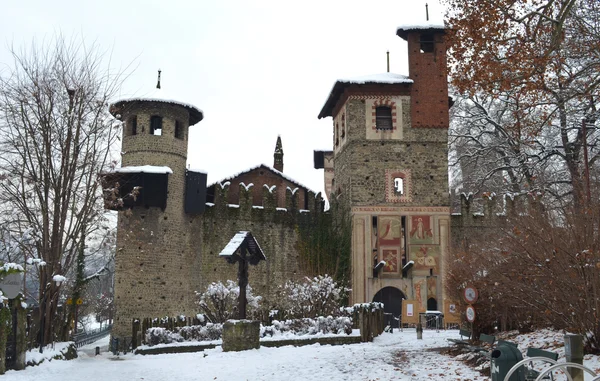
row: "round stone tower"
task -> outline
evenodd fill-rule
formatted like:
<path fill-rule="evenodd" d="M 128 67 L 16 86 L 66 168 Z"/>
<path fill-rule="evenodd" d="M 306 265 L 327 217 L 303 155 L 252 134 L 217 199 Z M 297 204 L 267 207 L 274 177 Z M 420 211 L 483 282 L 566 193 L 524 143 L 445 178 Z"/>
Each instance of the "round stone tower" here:
<path fill-rule="evenodd" d="M 121 188 L 118 200 L 124 200 L 119 207 L 115 269 L 115 316 L 112 336 L 120 341 L 119 346 L 126 346 L 132 335 L 132 320 L 137 319 L 195 314 L 193 291 L 190 282 L 192 265 L 196 259 L 191 256 L 194 251 L 188 249 L 189 237 L 184 206 L 184 196 L 186 185 L 186 165 L 188 141 L 188 128 L 202 120 L 203 113 L 194 106 L 167 100 L 135 98 L 118 101 L 109 107 L 111 114 L 123 122 L 122 157 L 122 167 L 113 174 L 113 186 L 118 183 Z"/>

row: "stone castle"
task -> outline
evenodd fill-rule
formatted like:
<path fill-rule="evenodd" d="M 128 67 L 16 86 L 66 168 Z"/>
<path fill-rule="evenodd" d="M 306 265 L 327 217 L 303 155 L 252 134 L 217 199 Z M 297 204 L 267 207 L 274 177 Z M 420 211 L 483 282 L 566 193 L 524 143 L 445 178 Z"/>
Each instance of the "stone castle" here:
<path fill-rule="evenodd" d="M 186 169 L 189 128 L 202 120 L 203 113 L 194 106 L 173 101 L 137 98 L 119 101 L 111 106 L 111 113 L 124 123 L 122 168 L 105 176 L 105 192 L 115 195 L 116 201 L 108 207 L 119 210 L 116 260 L 114 337 L 130 337 L 132 319 L 197 314 L 193 291 L 204 289 L 210 282 L 237 278 L 235 266 L 230 266 L 218 255 L 233 235 L 240 230 L 250 230 L 259 241 L 268 259 L 250 271 L 250 284 L 261 295 L 269 296 L 277 285 L 304 275 L 299 252 L 300 228 L 311 229 L 323 216 L 324 199 L 283 173 L 283 148 L 279 138 L 276 144 L 273 167 L 260 165 L 206 187 L 206 174 Z M 448 254 L 451 238 L 451 218 L 448 185 L 448 145 L 449 107 L 444 26 L 428 23 L 422 25 L 399 27 L 396 34 L 408 42 L 409 76 L 389 73 L 337 81 L 318 116 L 333 120 L 333 150 L 315 152 L 314 168 L 324 169 L 326 193 L 348 208 L 352 222 L 351 245 L 351 303 L 383 301 L 388 312 L 401 315 L 403 298 L 415 301 L 418 311 L 448 309 L 444 288 L 444 259 Z"/>

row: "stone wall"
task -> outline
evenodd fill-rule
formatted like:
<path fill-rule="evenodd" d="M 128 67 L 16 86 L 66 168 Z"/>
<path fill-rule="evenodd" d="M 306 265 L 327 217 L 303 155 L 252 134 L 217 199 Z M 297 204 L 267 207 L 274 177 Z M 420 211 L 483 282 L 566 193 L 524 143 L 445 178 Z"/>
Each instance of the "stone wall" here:
<path fill-rule="evenodd" d="M 121 119 L 128 121 L 133 116 L 137 116 L 137 133 L 132 136 L 130 127 L 124 128 L 122 166 L 132 166 L 149 165 L 170 167 L 174 173 L 168 175 L 168 195 L 165 209 L 137 207 L 131 210 L 119 212 L 117 231 L 117 252 L 115 258 L 115 301 L 116 315 L 112 335 L 118 337 L 131 337 L 131 326 L 133 318 L 190 315 L 195 312 L 193 294 L 190 293 L 193 267 L 189 265 L 197 261 L 195 254 L 190 249 L 192 241 L 183 205 L 187 140 L 174 138 L 175 120 L 183 126 L 185 138 L 189 121 L 189 112 L 183 107 L 160 102 L 134 102 L 121 111 Z M 150 135 L 149 122 L 152 115 L 162 116 L 162 135 Z"/>
<path fill-rule="evenodd" d="M 297 193 L 293 195 L 289 190 L 285 190 L 286 199 L 285 208 L 276 209 L 277 190 L 275 188 L 271 194 L 264 186 L 256 186 L 263 191 L 263 205 L 257 206 L 252 203 L 252 190 L 246 190 L 243 185 L 232 185 L 221 188 L 218 184 L 215 204 L 207 208 L 198 221 L 191 222 L 192 234 L 195 238 L 193 245 L 201 256 L 200 267 L 194 274 L 194 290 L 203 291 L 211 282 L 231 280 L 237 280 L 237 265 L 229 265 L 219 254 L 236 232 L 245 230 L 251 231 L 261 246 L 267 258 L 256 266 L 251 266 L 249 270 L 249 283 L 256 293 L 265 297 L 272 296 L 277 286 L 291 279 L 298 279 L 304 276 L 298 250 L 299 242 L 299 226 L 310 227 L 313 223 L 313 219 L 319 218 L 322 213 L 322 199 L 320 195 L 309 194 L 309 212 L 301 211 L 297 207 Z M 238 203 L 231 206 L 229 194 L 234 188 L 239 197 Z"/>
<path fill-rule="evenodd" d="M 410 107 L 407 100 L 403 100 L 403 140 L 383 140 L 379 141 L 367 140 L 365 127 L 367 118 L 365 99 L 349 99 L 346 105 L 346 116 L 348 123 L 349 142 L 335 155 L 335 189 L 340 190 L 343 197 L 351 202 L 353 206 L 360 205 L 380 205 L 387 202 L 385 195 L 386 180 L 385 175 L 386 170 L 409 170 L 411 174 L 411 185 L 412 201 L 401 204 L 405 206 L 449 206 L 447 129 L 416 129 L 410 127 Z"/>

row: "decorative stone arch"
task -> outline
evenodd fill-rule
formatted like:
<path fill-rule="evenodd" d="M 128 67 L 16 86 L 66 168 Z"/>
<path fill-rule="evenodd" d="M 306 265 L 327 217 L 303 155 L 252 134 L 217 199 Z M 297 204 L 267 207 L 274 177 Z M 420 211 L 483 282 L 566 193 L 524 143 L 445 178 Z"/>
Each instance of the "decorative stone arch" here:
<path fill-rule="evenodd" d="M 378 133 L 381 131 L 385 131 L 387 130 L 381 130 L 377 129 L 376 117 L 377 115 L 377 107 L 388 107 L 391 109 L 392 123 L 392 129 L 388 131 L 396 131 L 398 126 L 397 117 L 396 102 L 386 98 L 382 99 L 377 99 L 372 105 L 372 112 L 371 129 Z"/>
<path fill-rule="evenodd" d="M 395 287 L 388 286 L 382 288 L 377 292 L 373 298 L 373 302 L 379 302 L 384 303 L 384 313 L 391 313 L 394 318 L 400 319 L 402 314 L 402 300 L 406 299 L 405 294 L 399 289 Z M 393 328 L 398 328 L 400 320 L 393 319 L 391 324 Z"/>

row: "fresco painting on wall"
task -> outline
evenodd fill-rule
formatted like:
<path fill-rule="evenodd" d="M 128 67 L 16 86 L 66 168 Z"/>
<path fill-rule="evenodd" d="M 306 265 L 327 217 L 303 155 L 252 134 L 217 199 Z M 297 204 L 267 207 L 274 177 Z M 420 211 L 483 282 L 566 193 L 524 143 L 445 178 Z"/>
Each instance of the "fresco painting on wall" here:
<path fill-rule="evenodd" d="M 379 219 L 379 226 L 378 230 L 379 242 L 380 246 L 400 246 L 402 237 L 401 233 L 402 233 L 401 221 L 401 217 L 396 217 L 381 216 Z"/>
<path fill-rule="evenodd" d="M 385 273 L 399 273 L 399 248 L 381 248 L 382 256 L 382 260 L 386 262 L 386 265 L 384 266 L 382 271 Z"/>
<path fill-rule="evenodd" d="M 427 216 L 418 215 L 414 216 L 411 216 L 411 220 L 410 241 L 411 244 L 435 244 L 434 233 L 432 221 L 432 216 Z"/>
<path fill-rule="evenodd" d="M 415 263 L 415 269 L 433 269 L 434 273 L 438 274 L 439 258 L 439 254 L 440 250 L 438 245 L 410 245 L 410 260 L 413 260 Z"/>
<path fill-rule="evenodd" d="M 427 298 L 437 298 L 437 276 L 430 276 L 428 277 L 427 278 Z"/>

